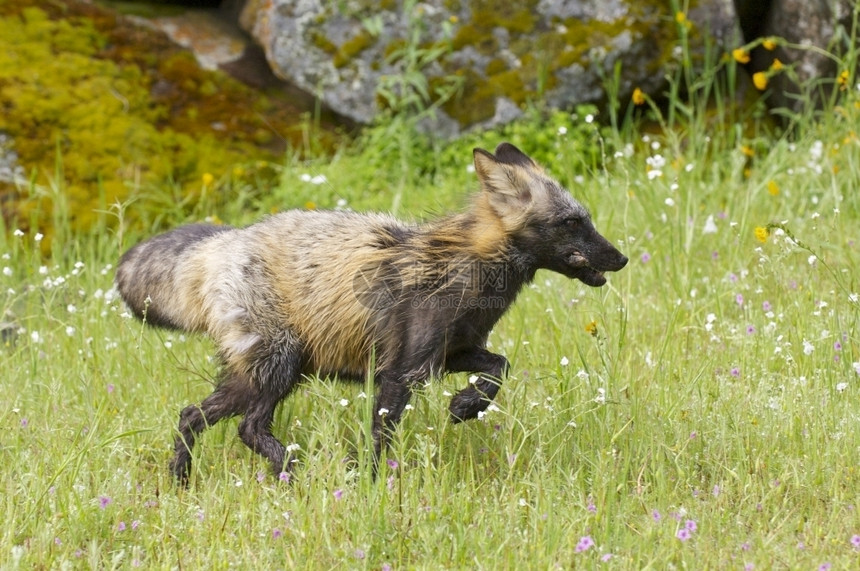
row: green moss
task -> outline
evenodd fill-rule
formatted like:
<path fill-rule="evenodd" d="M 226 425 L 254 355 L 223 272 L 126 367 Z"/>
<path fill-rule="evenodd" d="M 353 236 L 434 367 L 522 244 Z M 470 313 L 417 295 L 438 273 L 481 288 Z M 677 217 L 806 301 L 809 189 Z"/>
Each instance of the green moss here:
<path fill-rule="evenodd" d="M 376 40 L 372 34 L 365 30 L 362 30 L 352 38 L 343 43 L 338 49 L 333 58 L 333 63 L 337 69 L 343 67 L 352 61 L 356 56 L 369 47 L 374 44 Z"/>
<path fill-rule="evenodd" d="M 217 180 L 223 172 L 251 159 L 275 160 L 283 151 L 285 143 L 302 148 L 301 109 L 276 105 L 264 95 L 253 92 L 227 76 L 200 69 L 193 56 L 170 43 L 160 34 L 151 34 L 91 4 L 80 2 L 41 2 L 37 0 L 9 0 L 0 5 L 0 35 L 4 43 L 0 55 L 0 129 L 12 137 L 21 163 L 32 175 L 38 188 L 61 188 L 66 218 L 72 231 L 87 231 L 111 204 L 127 201 L 132 191 L 129 180 L 139 189 L 174 188 L 177 194 L 171 208 L 193 208 L 200 196 L 204 173 Z M 37 228 L 46 235 L 45 246 L 51 243 L 52 200 L 41 195 L 33 197 L 8 184 L 0 187 L 6 227 Z M 129 223 L 146 208 L 140 200 L 126 216 Z M 242 171 L 255 178 L 261 171 L 250 168 Z"/>

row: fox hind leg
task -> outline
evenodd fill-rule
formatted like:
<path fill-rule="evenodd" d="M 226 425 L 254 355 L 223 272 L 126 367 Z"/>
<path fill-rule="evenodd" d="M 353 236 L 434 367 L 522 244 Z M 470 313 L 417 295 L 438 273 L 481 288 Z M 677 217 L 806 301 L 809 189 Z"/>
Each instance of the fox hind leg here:
<path fill-rule="evenodd" d="M 175 440 L 174 448 L 175 452 L 170 464 L 171 471 L 180 483 L 187 483 L 190 472 L 192 459 L 191 453 L 197 436 L 207 428 L 212 426 L 223 419 L 245 413 L 248 404 L 250 382 L 245 378 L 236 374 L 227 374 L 212 394 L 199 405 L 190 405 L 182 410 L 178 427 L 178 434 Z"/>
<path fill-rule="evenodd" d="M 277 406 L 299 383 L 301 372 L 301 351 L 287 342 L 278 345 L 264 357 L 255 360 L 258 364 L 252 374 L 254 378 L 253 386 L 248 389 L 251 394 L 246 408 L 244 417 L 238 428 L 240 438 L 246 446 L 269 461 L 272 471 L 275 475 L 290 471 L 292 460 L 287 454 L 286 447 L 272 434 L 272 424 Z"/>

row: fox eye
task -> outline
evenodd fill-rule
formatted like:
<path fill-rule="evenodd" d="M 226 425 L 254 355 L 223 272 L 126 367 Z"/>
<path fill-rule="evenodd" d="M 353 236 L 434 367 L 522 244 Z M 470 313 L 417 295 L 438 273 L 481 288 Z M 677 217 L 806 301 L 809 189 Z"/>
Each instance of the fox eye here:
<path fill-rule="evenodd" d="M 575 217 L 570 217 L 563 220 L 563 224 L 568 227 L 570 228 L 574 228 L 581 224 L 581 218 Z"/>

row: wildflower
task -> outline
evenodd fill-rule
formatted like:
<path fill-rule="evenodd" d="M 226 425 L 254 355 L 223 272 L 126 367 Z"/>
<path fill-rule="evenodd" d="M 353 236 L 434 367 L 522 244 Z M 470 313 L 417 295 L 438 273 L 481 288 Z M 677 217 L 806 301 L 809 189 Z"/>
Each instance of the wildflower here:
<path fill-rule="evenodd" d="M 607 553 L 601 556 L 601 561 L 604 562 L 608 562 L 613 556 L 613 554 L 609 553 Z"/>
<path fill-rule="evenodd" d="M 106 387 L 106 391 L 110 394 L 114 392 L 115 388 L 115 387 L 112 383 L 108 383 Z"/>
<path fill-rule="evenodd" d="M 738 306 L 742 306 L 744 302 L 744 298 L 742 294 L 741 295 L 740 293 L 736 295 L 735 300 L 735 301 Z"/>
<path fill-rule="evenodd" d="M 650 253 L 646 252 L 641 255 L 641 259 L 640 257 L 642 263 L 647 263 L 650 261 L 651 257 Z"/>
<path fill-rule="evenodd" d="M 753 74 L 752 79 L 754 86 L 760 91 L 765 90 L 768 84 L 768 77 L 766 73 L 760 71 Z"/>
<path fill-rule="evenodd" d="M 850 72 L 847 70 L 843 70 L 837 78 L 837 83 L 840 87 L 840 90 L 846 90 L 848 85 L 849 81 Z"/>
<path fill-rule="evenodd" d="M 568 366 L 569 364 L 569 359 L 565 356 L 563 356 L 560 361 L 560 365 L 564 367 Z"/>
<path fill-rule="evenodd" d="M 44 237 L 44 236 L 42 233 L 38 232 L 34 235 L 34 241 L 37 242 L 37 243 L 42 241 Z"/>
<path fill-rule="evenodd" d="M 640 88 L 636 87 L 633 91 L 631 98 L 634 105 L 639 106 L 643 105 L 646 101 L 645 96 L 643 92 Z"/>
<path fill-rule="evenodd" d="M 140 521 L 138 520 L 133 520 L 131 525 L 131 529 L 134 531 L 137 530 L 140 524 Z"/>
<path fill-rule="evenodd" d="M 770 67 L 771 72 L 772 71 L 777 72 L 783 69 L 784 65 L 783 64 L 778 58 L 774 58 L 774 59 Z"/>
<path fill-rule="evenodd" d="M 815 349 L 812 343 L 805 339 L 803 341 L 803 353 L 806 355 L 811 355 Z"/>
<path fill-rule="evenodd" d="M 685 528 L 692 533 L 696 531 L 697 529 L 697 523 L 693 520 L 689 520 L 688 518 L 685 523 Z"/>
<path fill-rule="evenodd" d="M 281 537 L 282 535 L 282 533 L 280 529 L 279 528 L 275 528 L 274 530 L 273 528 L 272 535 L 273 539 L 277 539 Z"/>
<path fill-rule="evenodd" d="M 565 126 L 561 126 L 559 127 L 558 128 L 558 135 L 563 136 L 567 134 L 567 127 Z"/>
<path fill-rule="evenodd" d="M 7 266 L 3 268 L 3 274 L 8 277 L 13 275 L 13 270 L 9 267 Z"/>
<path fill-rule="evenodd" d="M 365 552 L 361 549 L 357 548 L 354 553 L 356 559 L 363 560 L 366 556 Z"/>
<path fill-rule="evenodd" d="M 856 534 L 852 536 L 850 541 L 855 550 L 860 550 L 860 535 Z"/>
<path fill-rule="evenodd" d="M 333 495 L 335 499 L 335 500 L 339 500 L 342 498 L 343 494 L 343 490 L 339 489 L 338 489 L 333 492 Z"/>
<path fill-rule="evenodd" d="M 754 231 L 756 239 L 765 244 L 769 236 L 769 230 L 765 227 L 756 227 Z"/>
<path fill-rule="evenodd" d="M 739 63 L 744 64 L 749 63 L 750 59 L 749 52 L 744 48 L 737 48 L 732 51 L 732 55 L 735 60 Z"/>
<path fill-rule="evenodd" d="M 754 149 L 748 145 L 741 145 L 740 150 L 743 155 L 750 158 L 754 157 L 755 153 Z"/>
<path fill-rule="evenodd" d="M 596 337 L 598 333 L 598 326 L 596 321 L 592 321 L 586 325 L 585 328 L 586 332 Z"/>
<path fill-rule="evenodd" d="M 99 501 L 99 505 L 100 509 L 104 509 L 109 505 L 111 504 L 113 500 L 110 497 L 106 496 L 100 496 Z"/>
<path fill-rule="evenodd" d="M 652 518 L 655 523 L 659 523 L 662 519 L 662 515 L 657 509 L 653 509 L 655 510 L 652 510 Z"/>
<path fill-rule="evenodd" d="M 590 536 L 583 536 L 579 541 L 577 545 L 575 550 L 577 553 L 586 551 L 594 546 L 595 544 L 593 540 Z"/>
<path fill-rule="evenodd" d="M 279 481 L 285 482 L 289 482 L 290 480 L 290 473 L 286 472 L 287 471 L 283 471 L 279 473 Z"/>
<path fill-rule="evenodd" d="M 740 375 L 740 371 L 738 367 L 733 367 L 730 371 L 731 376 L 735 377 L 739 377 Z"/>
<path fill-rule="evenodd" d="M 378 415 L 381 416 L 383 416 L 389 413 L 390 412 L 389 409 L 382 407 L 378 410 Z"/>
<path fill-rule="evenodd" d="M 766 38 L 762 41 L 762 47 L 769 51 L 773 51 L 777 46 L 776 38 L 770 37 Z"/>
<path fill-rule="evenodd" d="M 207 172 L 202 175 L 201 179 L 204 186 L 211 186 L 214 181 L 214 177 L 211 173 Z"/>
<path fill-rule="evenodd" d="M 762 304 L 762 307 L 763 311 L 767 312 L 771 310 L 772 308 L 772 306 L 769 301 L 765 300 Z"/>
<path fill-rule="evenodd" d="M 705 222 L 702 232 L 704 234 L 710 234 L 717 233 L 718 229 L 715 222 L 713 215 L 709 215 Z"/>
<path fill-rule="evenodd" d="M 681 528 L 676 532 L 676 536 L 680 541 L 685 542 L 691 538 L 692 536 L 691 532 L 685 528 Z"/>
<path fill-rule="evenodd" d="M 120 531 L 121 532 L 126 530 L 126 525 L 124 521 L 120 521 L 117 527 L 118 531 Z"/>
<path fill-rule="evenodd" d="M 396 460 L 392 459 L 388 459 L 387 461 L 387 465 L 391 470 L 395 470 L 399 467 L 399 463 Z"/>
<path fill-rule="evenodd" d="M 767 183 L 767 187 L 768 193 L 772 196 L 777 196 L 779 193 L 779 188 L 776 182 L 772 180 Z"/>
<path fill-rule="evenodd" d="M 347 399 L 344 398 L 340 400 L 339 403 L 342 407 L 344 407 L 348 406 L 349 402 Z"/>
<path fill-rule="evenodd" d="M 828 571 L 832 568 L 832 564 L 829 562 L 824 562 L 826 563 L 822 563 L 818 568 L 818 571 Z"/>
<path fill-rule="evenodd" d="M 16 229 L 13 233 L 14 236 L 16 237 L 20 237 L 24 236 L 24 232 L 22 230 L 18 229 Z"/>
<path fill-rule="evenodd" d="M 751 335 L 755 333 L 756 331 L 755 327 L 752 325 L 748 325 L 746 329 L 746 333 L 749 335 Z"/>
<path fill-rule="evenodd" d="M 839 382 L 841 383 L 837 383 L 836 387 L 837 392 L 844 392 L 847 388 L 849 383 L 845 382 Z"/>

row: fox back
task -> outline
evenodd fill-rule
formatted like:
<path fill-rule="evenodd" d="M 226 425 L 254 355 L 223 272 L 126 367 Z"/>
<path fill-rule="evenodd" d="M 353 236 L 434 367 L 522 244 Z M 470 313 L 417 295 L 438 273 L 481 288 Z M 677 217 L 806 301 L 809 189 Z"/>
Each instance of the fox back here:
<path fill-rule="evenodd" d="M 188 406 L 181 415 L 172 469 L 180 480 L 188 479 L 194 438 L 206 427 L 227 416 L 243 415 L 239 434 L 248 446 L 267 458 L 276 472 L 287 470 L 292 462 L 281 443 L 269 431 L 275 407 L 295 386 L 304 373 L 363 380 L 373 362 L 377 390 L 374 432 L 376 459 L 401 414 L 415 384 L 451 371 L 479 373 L 478 380 L 456 395 L 449 406 L 454 422 L 472 418 L 489 405 L 509 367 L 505 358 L 485 350 L 489 332 L 538 269 L 549 269 L 596 287 L 605 284 L 603 272 L 620 270 L 628 260 L 595 230 L 587 210 L 525 154 L 505 142 L 493 154 L 477 148 L 474 152 L 475 169 L 482 188 L 466 211 L 421 224 L 407 224 L 387 215 L 332 211 L 285 211 L 244 229 L 194 224 L 157 236 L 130 249 L 119 262 L 116 279 L 118 291 L 136 316 L 154 325 L 210 334 L 223 362 L 222 378 L 214 393 L 199 405 Z"/>

